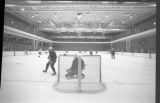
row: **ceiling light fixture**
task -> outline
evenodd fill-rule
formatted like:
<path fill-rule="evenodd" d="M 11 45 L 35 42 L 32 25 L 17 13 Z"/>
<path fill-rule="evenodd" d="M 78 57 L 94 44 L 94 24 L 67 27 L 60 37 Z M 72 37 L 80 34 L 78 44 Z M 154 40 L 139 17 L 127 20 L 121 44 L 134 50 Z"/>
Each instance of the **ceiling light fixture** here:
<path fill-rule="evenodd" d="M 123 29 L 112 29 L 112 31 L 121 31 Z"/>
<path fill-rule="evenodd" d="M 28 0 L 27 3 L 33 3 L 31 4 L 41 3 L 43 1 L 36 1 Z"/>
<path fill-rule="evenodd" d="M 154 25 L 156 25 L 156 22 L 154 22 Z"/>
<path fill-rule="evenodd" d="M 132 16 L 130 16 L 130 19 L 132 19 Z"/>
<path fill-rule="evenodd" d="M 100 3 L 109 3 L 111 2 L 104 1 L 102 2 Z"/>
<path fill-rule="evenodd" d="M 102 30 L 99 26 L 98 30 Z"/>
<path fill-rule="evenodd" d="M 32 16 L 33 18 L 35 17 L 33 16 Z"/>
<path fill-rule="evenodd" d="M 9 4 L 5 4 L 6 7 L 13 7 L 17 5 Z"/>
<path fill-rule="evenodd" d="M 117 3 L 117 1 L 102 1 L 101 3 L 107 4 L 112 3 Z"/>
<path fill-rule="evenodd" d="M 124 2 L 124 4 L 137 4 L 137 2 Z"/>
<path fill-rule="evenodd" d="M 150 6 L 156 7 L 158 5 L 156 4 L 151 4 Z"/>
<path fill-rule="evenodd" d="M 66 28 L 62 27 L 61 29 L 64 30 Z"/>
<path fill-rule="evenodd" d="M 54 2 L 63 3 L 72 3 L 74 1 L 56 1 Z"/>
<path fill-rule="evenodd" d="M 21 10 L 24 11 L 26 9 L 22 8 Z"/>

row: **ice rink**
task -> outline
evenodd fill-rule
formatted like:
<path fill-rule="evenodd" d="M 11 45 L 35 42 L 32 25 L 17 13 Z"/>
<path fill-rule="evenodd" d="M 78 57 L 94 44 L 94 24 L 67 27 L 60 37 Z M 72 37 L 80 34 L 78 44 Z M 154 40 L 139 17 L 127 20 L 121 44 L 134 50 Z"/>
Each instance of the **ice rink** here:
<path fill-rule="evenodd" d="M 9 53 L 4 53 L 2 60 L 2 74 L 0 98 L 0 103 L 155 103 L 155 88 L 156 60 L 154 54 L 150 60 L 149 54 L 133 54 L 135 55 L 125 53 L 120 53 L 116 54 L 116 59 L 112 60 L 110 55 L 105 52 L 98 52 L 97 55 L 101 55 L 102 82 L 106 85 L 106 89 L 104 92 L 91 94 L 62 93 L 57 91 L 53 88 L 53 84 L 57 81 L 57 76 L 52 76 L 52 71 L 50 67 L 47 73 L 43 73 L 42 70 L 44 70 L 47 62 L 47 56 L 44 52 L 39 59 L 38 53 L 36 52 L 31 55 L 24 55 L 22 52 L 21 55 L 15 56 Z M 69 54 L 79 54 L 77 55 L 89 54 L 88 52 L 86 53 L 69 52 Z M 57 72 L 58 70 L 58 61 L 55 65 Z M 58 52 L 57 55 L 64 53 L 62 52 Z M 93 54 L 95 55 L 95 51 Z"/>

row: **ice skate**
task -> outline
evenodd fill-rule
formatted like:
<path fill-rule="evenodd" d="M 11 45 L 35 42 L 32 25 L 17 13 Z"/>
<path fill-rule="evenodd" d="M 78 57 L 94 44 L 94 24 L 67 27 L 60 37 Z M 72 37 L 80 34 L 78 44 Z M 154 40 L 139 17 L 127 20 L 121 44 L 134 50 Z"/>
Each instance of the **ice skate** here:
<path fill-rule="evenodd" d="M 43 70 L 43 72 L 47 72 L 47 70 Z"/>
<path fill-rule="evenodd" d="M 71 76 L 65 76 L 67 80 L 68 79 L 77 79 L 79 77 L 77 75 L 73 75 Z"/>
<path fill-rule="evenodd" d="M 57 74 L 55 73 L 50 74 L 53 76 L 54 76 Z"/>
<path fill-rule="evenodd" d="M 78 75 L 76 74 L 73 75 L 67 74 L 65 75 L 66 79 L 78 79 Z M 85 76 L 82 72 L 81 79 L 84 79 Z"/>

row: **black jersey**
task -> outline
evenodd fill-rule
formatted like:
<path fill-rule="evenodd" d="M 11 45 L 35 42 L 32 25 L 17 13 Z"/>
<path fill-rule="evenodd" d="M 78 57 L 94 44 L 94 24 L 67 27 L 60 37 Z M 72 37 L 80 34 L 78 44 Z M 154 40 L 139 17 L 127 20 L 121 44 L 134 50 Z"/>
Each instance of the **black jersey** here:
<path fill-rule="evenodd" d="M 56 52 L 54 51 L 49 51 L 49 59 L 53 61 L 55 61 L 57 57 Z"/>
<path fill-rule="evenodd" d="M 115 50 L 111 50 L 111 54 L 114 55 L 115 54 Z"/>

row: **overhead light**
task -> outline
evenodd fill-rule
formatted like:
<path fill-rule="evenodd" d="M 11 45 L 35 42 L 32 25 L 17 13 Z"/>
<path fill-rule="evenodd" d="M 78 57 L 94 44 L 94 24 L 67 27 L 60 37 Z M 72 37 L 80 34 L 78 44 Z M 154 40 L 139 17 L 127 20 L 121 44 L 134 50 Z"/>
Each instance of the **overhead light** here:
<path fill-rule="evenodd" d="M 12 21 L 11 23 L 13 24 L 15 22 Z"/>
<path fill-rule="evenodd" d="M 109 3 L 111 2 L 104 1 L 102 2 L 100 3 Z"/>
<path fill-rule="evenodd" d="M 64 30 L 66 28 L 62 27 L 61 29 Z"/>
<path fill-rule="evenodd" d="M 24 11 L 26 9 L 22 8 L 21 10 Z"/>
<path fill-rule="evenodd" d="M 5 4 L 5 6 L 9 7 L 13 7 L 17 5 L 9 4 Z"/>
<path fill-rule="evenodd" d="M 117 1 L 109 1 L 111 2 L 107 1 L 103 1 L 100 3 L 107 3 L 105 4 L 110 3 L 117 3 Z"/>
<path fill-rule="evenodd" d="M 99 26 L 98 30 L 102 30 Z"/>
<path fill-rule="evenodd" d="M 38 22 L 40 23 L 43 22 L 39 20 Z"/>
<path fill-rule="evenodd" d="M 31 3 L 36 4 L 37 3 L 41 3 L 43 1 L 36 1 L 28 0 L 27 3 Z"/>
<path fill-rule="evenodd" d="M 33 16 L 32 16 L 33 18 L 35 17 Z"/>
<path fill-rule="evenodd" d="M 84 29 L 85 28 L 80 28 L 77 30 L 83 31 Z"/>
<path fill-rule="evenodd" d="M 121 31 L 123 29 L 111 29 L 114 31 Z"/>
<path fill-rule="evenodd" d="M 154 25 L 156 25 L 156 22 L 154 22 Z"/>
<path fill-rule="evenodd" d="M 152 7 L 158 6 L 156 4 L 152 4 L 149 6 L 154 6 Z"/>
<path fill-rule="evenodd" d="M 124 4 L 137 4 L 137 2 L 124 2 Z"/>
<path fill-rule="evenodd" d="M 72 3 L 72 1 L 56 1 L 54 2 L 65 3 Z"/>
<path fill-rule="evenodd" d="M 130 19 L 132 19 L 132 16 L 130 16 Z"/>

